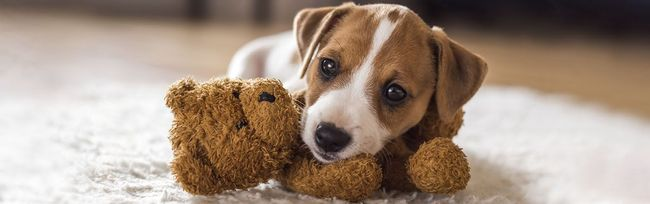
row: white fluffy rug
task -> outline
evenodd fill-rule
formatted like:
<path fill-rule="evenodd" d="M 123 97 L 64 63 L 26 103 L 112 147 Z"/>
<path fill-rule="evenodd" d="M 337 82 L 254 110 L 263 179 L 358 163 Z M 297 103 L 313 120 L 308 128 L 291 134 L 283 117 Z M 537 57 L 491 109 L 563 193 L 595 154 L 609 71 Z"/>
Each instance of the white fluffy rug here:
<path fill-rule="evenodd" d="M 312 203 L 343 202 L 335 200 L 320 200 L 307 196 L 287 192 L 273 184 L 262 185 L 254 189 L 230 192 L 209 197 L 190 196 L 177 186 L 168 168 L 171 152 L 167 138 L 172 116 L 163 104 L 163 97 L 168 84 L 180 76 L 155 71 L 156 77 L 144 71 L 118 72 L 100 68 L 91 70 L 83 69 L 60 71 L 54 70 L 0 69 L 0 203 L 130 203 L 197 202 L 292 203 L 305 200 Z M 472 168 L 472 179 L 467 189 L 451 197 L 418 193 L 404 193 L 378 192 L 368 203 L 583 203 L 650 203 L 650 123 L 637 118 L 611 112 L 597 106 L 577 102 L 567 97 L 543 95 L 527 89 L 499 87 L 484 87 L 467 108 L 466 123 L 455 141 L 468 153 Z M 92 62 L 93 67 L 108 62 Z M 109 64 L 110 68 L 120 64 Z"/>

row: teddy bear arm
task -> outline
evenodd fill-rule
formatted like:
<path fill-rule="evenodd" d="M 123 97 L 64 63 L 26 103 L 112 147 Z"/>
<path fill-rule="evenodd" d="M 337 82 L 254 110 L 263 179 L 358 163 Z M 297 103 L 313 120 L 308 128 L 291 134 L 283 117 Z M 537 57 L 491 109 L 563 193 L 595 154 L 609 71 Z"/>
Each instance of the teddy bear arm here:
<path fill-rule="evenodd" d="M 199 195 L 211 195 L 220 192 L 230 187 L 225 186 L 219 179 L 218 176 L 207 157 L 205 151 L 197 141 L 188 135 L 184 135 L 177 131 L 177 134 L 173 134 L 170 138 L 172 141 L 172 149 L 175 155 L 170 167 L 176 179 L 183 189 L 192 194 Z"/>
<path fill-rule="evenodd" d="M 454 144 L 450 138 L 438 137 L 421 145 L 414 155 L 409 158 L 407 166 L 407 172 L 413 184 L 420 190 L 424 192 L 440 194 L 449 194 L 454 193 L 465 188 L 470 178 L 470 170 L 468 162 L 461 148 Z"/>
<path fill-rule="evenodd" d="M 362 155 L 328 164 L 321 164 L 312 157 L 306 155 L 297 157 L 294 161 L 285 171 L 284 175 L 280 180 L 285 186 L 293 191 L 321 198 L 336 198 L 351 201 L 358 201 L 367 198 L 380 187 L 382 176 L 380 167 L 376 160 L 370 155 Z"/>
<path fill-rule="evenodd" d="M 225 189 L 219 181 L 216 173 L 209 163 L 205 161 L 201 158 L 191 154 L 192 153 L 183 153 L 176 156 L 171 165 L 175 177 L 179 184 L 189 193 L 197 195 L 210 195 L 221 192 Z"/>

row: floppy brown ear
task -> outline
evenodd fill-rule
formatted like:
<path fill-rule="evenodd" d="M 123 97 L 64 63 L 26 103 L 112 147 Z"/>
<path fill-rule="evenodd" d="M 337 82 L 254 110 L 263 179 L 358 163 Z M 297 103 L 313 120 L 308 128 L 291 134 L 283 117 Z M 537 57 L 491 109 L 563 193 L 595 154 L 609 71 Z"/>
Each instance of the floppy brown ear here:
<path fill-rule="evenodd" d="M 449 38 L 440 28 L 435 27 L 432 29 L 437 65 L 437 72 L 438 78 L 436 83 L 435 98 L 439 118 L 443 121 L 448 122 L 453 120 L 454 116 L 462 107 L 477 91 L 481 85 L 487 72 L 487 64 L 482 58 L 464 48 L 464 47 Z"/>
<path fill-rule="evenodd" d="M 330 30 L 331 30 L 338 21 L 351 7 L 356 6 L 352 3 L 345 3 L 337 7 L 328 7 L 304 9 L 299 12 L 294 19 L 294 23 L 293 28 L 296 38 L 299 51 L 299 55 L 302 61 L 302 65 L 300 73 L 301 78 L 303 77 L 311 61 L 316 50 L 324 35 Z"/>

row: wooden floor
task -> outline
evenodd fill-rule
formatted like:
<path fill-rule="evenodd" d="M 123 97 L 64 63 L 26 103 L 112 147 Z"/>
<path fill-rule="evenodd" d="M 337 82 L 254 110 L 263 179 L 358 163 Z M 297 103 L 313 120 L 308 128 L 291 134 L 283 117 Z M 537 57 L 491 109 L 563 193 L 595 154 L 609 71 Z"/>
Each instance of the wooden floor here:
<path fill-rule="evenodd" d="M 62 66 L 73 65 L 76 61 L 89 57 L 101 57 L 120 61 L 136 70 L 142 67 L 153 67 L 167 71 L 206 78 L 224 73 L 230 58 L 241 45 L 257 37 L 289 29 L 289 24 L 261 27 L 251 25 L 216 23 L 193 23 L 180 20 L 105 17 L 79 13 L 55 13 L 0 9 L 0 71 L 15 68 L 34 68 L 56 64 Z M 477 31 L 465 28 L 447 28 L 448 34 L 488 60 L 490 70 L 487 79 L 488 84 L 524 86 L 547 92 L 567 94 L 582 100 L 598 103 L 627 113 L 650 118 L 650 44 L 632 39 L 616 40 L 576 35 L 562 38 L 538 37 Z"/>

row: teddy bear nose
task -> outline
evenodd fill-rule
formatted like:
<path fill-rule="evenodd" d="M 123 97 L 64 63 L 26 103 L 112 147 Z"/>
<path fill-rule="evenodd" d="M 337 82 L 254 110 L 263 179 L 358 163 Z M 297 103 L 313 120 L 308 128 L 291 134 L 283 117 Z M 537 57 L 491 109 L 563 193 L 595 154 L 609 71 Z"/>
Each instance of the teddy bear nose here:
<path fill-rule="evenodd" d="M 265 101 L 270 102 L 271 102 L 271 103 L 275 101 L 275 96 L 272 96 L 274 95 L 267 93 L 269 92 L 262 92 L 259 96 L 259 102 Z"/>
<path fill-rule="evenodd" d="M 337 127 L 333 124 L 329 123 L 320 123 L 317 127 L 315 133 L 315 142 L 323 151 L 328 152 L 337 152 L 341 150 L 347 146 L 350 142 L 351 138 L 347 132 Z"/>

